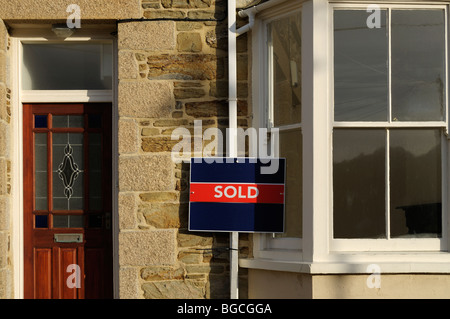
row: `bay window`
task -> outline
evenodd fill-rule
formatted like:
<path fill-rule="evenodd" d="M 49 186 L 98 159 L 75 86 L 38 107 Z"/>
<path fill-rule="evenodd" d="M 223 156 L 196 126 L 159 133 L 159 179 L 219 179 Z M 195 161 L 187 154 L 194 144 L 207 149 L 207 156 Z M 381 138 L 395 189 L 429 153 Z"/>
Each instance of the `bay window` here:
<path fill-rule="evenodd" d="M 375 239 L 379 241 L 365 242 L 367 250 L 372 242 L 377 249 L 388 250 L 394 247 L 401 249 L 439 250 L 441 246 L 445 189 L 443 174 L 445 170 L 447 114 L 447 41 L 446 7 L 440 6 L 430 7 L 380 6 L 378 28 L 369 28 L 367 21 L 370 13 L 363 9 L 339 7 L 333 11 L 334 76 L 333 163 L 333 239 Z M 427 239 L 428 241 L 413 241 L 409 239 Z"/>

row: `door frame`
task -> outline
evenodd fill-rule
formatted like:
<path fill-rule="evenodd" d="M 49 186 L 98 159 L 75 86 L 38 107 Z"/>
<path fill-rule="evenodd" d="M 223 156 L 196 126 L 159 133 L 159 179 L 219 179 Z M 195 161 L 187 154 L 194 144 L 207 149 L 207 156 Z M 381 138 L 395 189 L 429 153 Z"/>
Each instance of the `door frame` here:
<path fill-rule="evenodd" d="M 63 41 L 52 34 L 48 27 L 39 28 L 35 26 L 29 29 L 19 25 L 17 29 L 13 29 L 11 36 L 10 77 L 11 94 L 10 98 L 11 106 L 11 143 L 12 147 L 11 162 L 11 220 L 12 224 L 11 243 L 11 249 L 13 257 L 13 277 L 14 299 L 24 299 L 24 245 L 23 168 L 23 103 L 82 103 L 105 102 L 112 104 L 112 121 L 111 125 L 112 149 L 112 232 L 113 278 L 113 298 L 119 298 L 119 271 L 118 248 L 118 234 L 119 230 L 118 217 L 118 120 L 117 96 L 118 78 L 117 72 L 118 56 L 117 41 L 110 31 L 102 28 L 88 28 L 78 36 L 69 38 Z M 80 90 L 76 91 L 21 91 L 22 43 L 35 43 L 66 42 L 68 41 L 88 42 L 93 41 L 110 41 L 113 46 L 113 89 L 109 91 Z"/>

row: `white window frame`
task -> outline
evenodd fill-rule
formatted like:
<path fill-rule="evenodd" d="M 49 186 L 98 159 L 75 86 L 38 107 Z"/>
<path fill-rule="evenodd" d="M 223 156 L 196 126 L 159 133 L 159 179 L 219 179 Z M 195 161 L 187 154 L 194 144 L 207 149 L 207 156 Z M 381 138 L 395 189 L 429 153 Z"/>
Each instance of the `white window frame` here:
<path fill-rule="evenodd" d="M 269 76 L 267 76 L 270 72 L 270 64 L 269 60 L 270 54 L 268 46 L 268 35 L 267 30 L 268 24 L 274 21 L 301 11 L 301 1 L 286 1 L 286 4 L 271 8 L 259 14 L 252 31 L 252 54 L 253 68 L 252 79 L 253 89 L 252 93 L 254 106 L 258 106 L 253 108 L 253 127 L 258 128 L 266 128 L 270 129 L 274 128 L 273 123 L 272 83 Z M 302 238 L 278 238 L 271 234 L 254 234 L 254 255 L 258 258 L 267 258 L 280 259 L 292 261 L 300 261 L 302 258 Z M 302 128 L 302 124 L 294 124 L 276 127 L 280 132 L 295 129 Z"/>
<path fill-rule="evenodd" d="M 442 213 L 442 234 L 441 238 L 405 238 L 397 239 L 389 238 L 389 232 L 387 232 L 388 239 L 333 239 L 332 228 L 330 226 L 330 250 L 335 251 L 394 251 L 443 251 L 447 250 L 447 217 L 448 213 L 447 196 L 448 192 L 447 181 L 447 154 L 446 139 L 443 135 L 442 140 Z M 429 5 L 415 4 L 393 4 L 379 3 L 379 8 L 388 10 L 389 22 L 392 9 L 411 9 L 415 10 L 426 9 L 439 9 L 444 10 L 446 30 L 445 31 L 445 67 L 446 87 L 445 92 L 446 96 L 444 114 L 445 120 L 440 122 L 433 121 L 423 122 L 394 122 L 389 115 L 389 121 L 383 122 L 334 122 L 334 59 L 330 60 L 331 64 L 330 77 L 330 92 L 331 100 L 330 111 L 332 122 L 332 129 L 337 128 L 387 128 L 386 141 L 387 153 L 386 157 L 389 162 L 389 130 L 395 128 L 440 128 L 445 131 L 448 126 L 448 87 L 449 83 L 448 70 L 448 30 L 449 26 L 448 19 L 448 6 L 440 4 Z M 330 34 L 333 34 L 334 26 L 333 13 L 337 10 L 367 10 L 367 4 L 337 4 L 335 3 L 330 5 Z M 386 224 L 386 229 L 389 230 L 390 223 L 389 176 L 389 166 L 387 161 L 386 177 L 386 216 L 385 220 Z M 391 99 L 392 87 L 389 81 L 389 114 L 392 110 Z M 330 52 L 333 56 L 334 48 L 333 35 L 330 38 Z M 391 62 L 391 41 L 393 39 L 389 36 L 388 56 Z M 330 225 L 333 225 L 333 209 L 331 209 L 330 220 Z M 391 74 L 391 63 L 389 63 L 389 74 Z M 389 27 L 389 35 L 392 31 Z M 367 17 L 372 13 L 368 12 Z"/>
<path fill-rule="evenodd" d="M 118 255 L 114 252 L 118 251 L 118 211 L 117 202 L 118 190 L 114 181 L 118 181 L 118 153 L 116 147 L 118 138 L 116 121 L 118 117 L 117 104 L 117 92 L 116 88 L 118 84 L 117 67 L 117 41 L 111 36 L 110 31 L 104 31 L 109 27 L 95 26 L 88 26 L 82 29 L 79 34 L 63 40 L 55 36 L 48 27 L 37 25 L 33 27 L 26 25 L 16 25 L 11 35 L 11 57 L 10 61 L 11 91 L 12 135 L 13 149 L 12 160 L 15 164 L 12 169 L 12 185 L 11 189 L 12 199 L 12 222 L 13 232 L 11 240 L 14 262 L 14 297 L 21 300 L 24 295 L 23 216 L 23 103 L 69 103 L 108 102 L 112 103 L 112 114 L 113 120 L 112 127 L 113 159 L 113 187 L 112 191 L 113 205 L 113 275 L 114 297 L 119 298 L 118 277 Z M 63 42 L 107 42 L 113 44 L 113 90 L 22 90 L 21 68 L 23 59 L 22 50 L 22 43 L 61 43 Z"/>

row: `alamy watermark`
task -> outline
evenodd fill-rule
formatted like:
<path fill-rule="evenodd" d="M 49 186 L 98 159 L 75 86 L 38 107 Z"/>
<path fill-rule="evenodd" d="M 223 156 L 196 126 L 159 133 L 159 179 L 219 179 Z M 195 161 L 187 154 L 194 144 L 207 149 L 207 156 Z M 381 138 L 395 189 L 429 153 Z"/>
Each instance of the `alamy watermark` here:
<path fill-rule="evenodd" d="M 200 156 L 194 158 L 194 162 L 219 163 L 233 163 L 234 159 L 230 157 L 226 158 L 222 157 L 225 154 L 230 154 L 229 143 L 225 146 L 224 135 L 219 128 L 208 128 L 203 131 L 202 120 L 195 120 L 194 123 L 193 135 L 188 128 L 183 127 L 179 127 L 174 130 L 171 135 L 171 140 L 180 140 L 172 149 L 171 155 L 172 159 L 175 163 L 190 162 L 192 154 L 196 154 Z M 237 157 L 248 157 L 250 162 L 254 162 L 259 161 L 264 164 L 269 164 L 261 167 L 261 174 L 275 174 L 279 168 L 279 161 L 275 155 L 279 153 L 279 130 L 276 128 L 269 129 L 263 128 L 258 129 L 251 127 L 246 129 L 240 128 L 232 129 L 227 127 L 225 135 L 227 140 L 233 139 L 236 141 Z"/>
<path fill-rule="evenodd" d="M 371 273 L 366 280 L 366 283 L 367 287 L 371 289 L 376 288 L 381 288 L 381 268 L 379 265 L 375 264 L 370 264 L 369 266 L 368 264 L 366 271 L 369 273 Z"/>
<path fill-rule="evenodd" d="M 67 19 L 66 22 L 68 28 L 72 29 L 77 28 L 81 28 L 81 9 L 79 5 L 75 4 L 70 4 L 66 9 L 66 13 L 71 13 Z"/>

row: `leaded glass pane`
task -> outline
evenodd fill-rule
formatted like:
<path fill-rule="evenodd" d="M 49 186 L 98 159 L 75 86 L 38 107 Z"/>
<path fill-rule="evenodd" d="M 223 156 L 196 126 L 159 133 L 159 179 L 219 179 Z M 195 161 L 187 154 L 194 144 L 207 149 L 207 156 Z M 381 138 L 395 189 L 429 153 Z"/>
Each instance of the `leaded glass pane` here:
<path fill-rule="evenodd" d="M 83 134 L 79 133 L 53 133 L 53 210 L 80 210 L 84 208 L 84 161 Z"/>
<path fill-rule="evenodd" d="M 35 136 L 35 210 L 48 210 L 48 189 L 47 148 L 47 133 L 36 133 Z"/>

